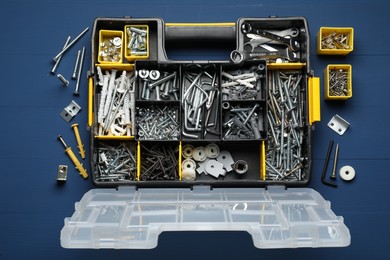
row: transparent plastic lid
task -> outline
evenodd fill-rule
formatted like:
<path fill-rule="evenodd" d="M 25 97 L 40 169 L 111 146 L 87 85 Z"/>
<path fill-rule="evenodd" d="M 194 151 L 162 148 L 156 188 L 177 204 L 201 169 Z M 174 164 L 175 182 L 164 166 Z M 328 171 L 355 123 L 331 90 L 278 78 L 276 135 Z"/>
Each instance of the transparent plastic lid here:
<path fill-rule="evenodd" d="M 106 248 L 129 249 L 149 249 L 157 246 L 159 233 L 166 231 L 246 231 L 251 234 L 255 247 L 260 248 L 333 247 L 349 246 L 350 242 L 350 234 L 341 217 L 336 216 L 331 210 L 329 202 L 313 189 L 303 188 L 284 189 L 284 187 L 254 188 L 224 188 L 196 187 L 189 189 L 146 188 L 137 190 L 131 187 L 121 187 L 117 189 L 92 189 L 84 195 L 80 202 L 75 204 L 75 211 L 72 217 L 65 219 L 65 224 L 61 232 L 61 245 L 65 248 Z"/>

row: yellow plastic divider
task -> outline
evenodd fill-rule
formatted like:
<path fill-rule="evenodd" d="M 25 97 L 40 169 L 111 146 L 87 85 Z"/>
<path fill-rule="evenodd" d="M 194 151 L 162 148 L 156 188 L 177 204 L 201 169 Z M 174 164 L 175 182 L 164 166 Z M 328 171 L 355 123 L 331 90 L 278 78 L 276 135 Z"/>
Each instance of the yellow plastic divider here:
<path fill-rule="evenodd" d="M 137 181 L 140 181 L 141 167 L 141 148 L 140 141 L 138 141 L 137 148 Z"/>
<path fill-rule="evenodd" d="M 306 63 L 267 63 L 267 69 L 271 70 L 278 69 L 301 69 L 306 66 Z"/>
<path fill-rule="evenodd" d="M 260 178 L 261 180 L 265 180 L 266 178 L 266 160 L 265 145 L 265 141 L 263 141 L 261 142 L 260 151 Z"/>
<path fill-rule="evenodd" d="M 129 63 L 125 63 L 107 64 L 101 64 L 97 63 L 96 65 L 95 63 L 95 67 L 97 66 L 101 67 L 102 70 L 115 69 L 121 70 L 132 71 L 134 70 L 134 64 Z"/>
<path fill-rule="evenodd" d="M 102 140 L 134 140 L 134 136 L 112 136 L 110 135 L 106 136 L 102 136 L 99 135 L 95 136 L 95 139 Z"/>
<path fill-rule="evenodd" d="M 179 144 L 179 153 L 178 164 L 179 170 L 178 168 L 179 174 L 179 179 L 181 182 L 182 178 L 182 141 L 180 141 Z"/>
<path fill-rule="evenodd" d="M 93 77 L 89 77 L 88 82 L 88 126 L 92 126 L 93 122 L 93 104 L 94 88 Z"/>
<path fill-rule="evenodd" d="M 309 124 L 311 125 L 315 122 L 317 122 L 321 120 L 320 107 L 320 78 L 318 77 L 310 77 L 308 80 L 308 95 L 309 115 Z"/>

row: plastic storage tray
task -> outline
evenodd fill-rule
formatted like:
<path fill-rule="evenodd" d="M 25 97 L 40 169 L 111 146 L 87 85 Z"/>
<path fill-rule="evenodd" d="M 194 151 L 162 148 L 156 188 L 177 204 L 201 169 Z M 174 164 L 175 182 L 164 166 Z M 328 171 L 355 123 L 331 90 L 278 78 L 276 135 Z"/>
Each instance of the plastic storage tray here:
<path fill-rule="evenodd" d="M 336 217 L 325 200 L 314 190 L 303 188 L 293 188 L 308 185 L 311 174 L 311 138 L 312 124 L 320 119 L 319 106 L 319 80 L 311 74 L 309 60 L 309 33 L 306 20 L 302 17 L 282 18 L 243 18 L 234 23 L 188 24 L 166 24 L 159 18 L 96 18 L 92 34 L 92 64 L 89 83 L 89 122 L 91 137 L 91 160 L 92 180 L 97 187 L 117 189 L 95 189 L 86 194 L 76 206 L 76 213 L 66 221 L 61 234 L 61 246 L 71 248 L 151 248 L 156 246 L 158 234 L 167 230 L 244 230 L 251 233 L 256 247 L 265 248 L 347 246 L 351 240 L 342 218 Z M 148 28 L 148 57 L 134 60 L 123 57 L 121 63 L 99 63 L 97 53 L 100 30 L 125 30 L 129 25 L 139 28 Z M 108 130 L 102 122 L 100 102 L 107 93 L 102 87 L 104 74 L 117 75 L 109 81 L 132 79 L 129 108 L 134 120 L 127 124 L 127 129 Z M 220 60 L 169 60 L 165 48 L 170 49 L 205 46 L 213 48 L 223 41 L 226 48 L 221 53 L 228 54 Z M 192 156 L 203 157 L 206 149 L 209 157 L 217 148 L 216 160 L 212 164 L 195 162 L 196 173 L 189 174 L 189 169 L 194 166 L 186 160 L 188 149 L 196 151 Z M 242 90 L 229 88 L 238 82 L 246 87 Z M 117 179 L 106 177 L 122 175 L 126 170 L 126 178 Z M 161 82 L 160 90 L 155 82 L 164 77 L 170 78 Z M 253 74 L 244 83 L 240 78 L 246 74 Z M 199 131 L 198 124 L 208 120 L 207 124 Z M 164 97 L 159 91 L 165 90 L 172 95 Z M 120 102 L 113 105 L 113 111 L 121 106 Z M 107 165 L 107 157 L 116 164 Z M 206 97 L 214 101 L 208 105 Z M 218 173 L 212 169 L 221 167 Z M 196 114 L 198 109 L 206 112 Z M 264 38 L 255 38 L 253 33 Z M 166 126 L 170 131 L 161 131 Z M 116 87 L 123 90 L 119 82 Z M 245 117 L 240 111 L 247 111 Z M 234 168 L 234 162 L 241 162 Z"/>

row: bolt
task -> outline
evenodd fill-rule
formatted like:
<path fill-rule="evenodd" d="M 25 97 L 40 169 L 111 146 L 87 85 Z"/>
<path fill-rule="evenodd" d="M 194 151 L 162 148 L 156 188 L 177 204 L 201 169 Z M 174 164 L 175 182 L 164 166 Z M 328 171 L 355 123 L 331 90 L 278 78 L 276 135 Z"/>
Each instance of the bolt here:
<path fill-rule="evenodd" d="M 72 75 L 72 79 L 76 79 L 77 67 L 78 69 L 79 63 L 81 52 L 81 50 L 78 50 L 76 60 L 74 67 L 73 73 Z"/>
<path fill-rule="evenodd" d="M 62 82 L 64 86 L 68 86 L 69 85 L 69 81 L 65 79 L 65 77 L 61 74 L 57 74 L 57 78 Z"/>

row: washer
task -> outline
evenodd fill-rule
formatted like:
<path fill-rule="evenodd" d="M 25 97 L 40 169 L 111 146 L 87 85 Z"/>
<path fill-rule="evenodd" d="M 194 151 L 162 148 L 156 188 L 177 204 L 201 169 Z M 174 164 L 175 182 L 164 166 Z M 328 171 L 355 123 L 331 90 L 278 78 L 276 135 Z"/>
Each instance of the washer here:
<path fill-rule="evenodd" d="M 191 181 L 195 180 L 196 176 L 195 169 L 187 168 L 186 168 L 182 170 L 182 180 L 187 181 Z"/>
<path fill-rule="evenodd" d="M 160 72 L 157 70 L 152 70 L 149 72 L 149 76 L 151 80 L 155 80 L 159 79 L 160 75 Z"/>
<path fill-rule="evenodd" d="M 196 169 L 196 165 L 195 161 L 189 158 L 185 159 L 182 163 L 182 168 L 183 170 L 187 168 L 189 168 L 194 170 Z"/>
<path fill-rule="evenodd" d="M 220 150 L 218 145 L 214 143 L 212 143 L 208 145 L 205 148 L 205 152 L 207 157 L 210 158 L 214 158 L 218 157 L 218 156 L 220 152 Z"/>
<path fill-rule="evenodd" d="M 342 167 L 339 172 L 341 178 L 346 181 L 351 181 L 355 176 L 355 171 L 353 167 L 348 165 Z"/>
<path fill-rule="evenodd" d="M 193 152 L 193 158 L 194 160 L 199 162 L 202 161 L 206 160 L 207 156 L 205 152 L 205 148 L 201 146 L 199 146 L 195 148 Z"/>
<path fill-rule="evenodd" d="M 191 144 L 186 144 L 182 149 L 182 156 L 185 158 L 192 158 L 193 156 L 194 146 L 190 145 Z"/>

